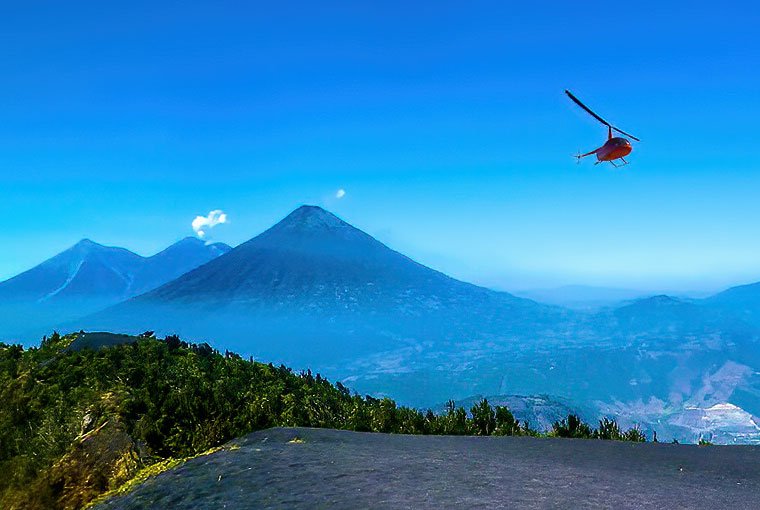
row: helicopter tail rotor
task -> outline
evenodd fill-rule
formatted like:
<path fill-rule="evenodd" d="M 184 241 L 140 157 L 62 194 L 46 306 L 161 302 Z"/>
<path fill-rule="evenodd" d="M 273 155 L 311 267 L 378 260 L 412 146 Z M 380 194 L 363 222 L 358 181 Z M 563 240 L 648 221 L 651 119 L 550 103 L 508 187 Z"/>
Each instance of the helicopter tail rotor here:
<path fill-rule="evenodd" d="M 577 161 L 577 163 L 580 163 L 580 159 L 597 153 L 598 149 L 594 150 L 586 153 L 581 154 L 579 150 L 576 155 L 572 156 L 575 157 Z"/>

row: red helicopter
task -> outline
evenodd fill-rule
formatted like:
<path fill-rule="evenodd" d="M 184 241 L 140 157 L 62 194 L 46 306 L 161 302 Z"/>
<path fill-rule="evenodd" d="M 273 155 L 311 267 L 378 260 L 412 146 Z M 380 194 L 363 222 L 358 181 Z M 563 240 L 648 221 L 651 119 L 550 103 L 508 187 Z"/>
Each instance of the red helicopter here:
<path fill-rule="evenodd" d="M 628 139 L 621 137 L 613 137 L 613 130 L 638 142 L 638 138 L 615 127 L 603 119 L 586 106 L 568 90 L 565 91 L 569 98 L 588 113 L 603 124 L 608 127 L 608 139 L 602 146 L 594 150 L 584 154 L 579 154 L 575 156 L 579 162 L 581 158 L 594 154 L 596 154 L 597 160 L 595 164 L 603 162 L 609 162 L 616 167 L 623 166 L 629 163 L 623 158 L 632 152 L 632 145 Z M 619 159 L 623 161 L 622 165 L 614 162 Z"/>

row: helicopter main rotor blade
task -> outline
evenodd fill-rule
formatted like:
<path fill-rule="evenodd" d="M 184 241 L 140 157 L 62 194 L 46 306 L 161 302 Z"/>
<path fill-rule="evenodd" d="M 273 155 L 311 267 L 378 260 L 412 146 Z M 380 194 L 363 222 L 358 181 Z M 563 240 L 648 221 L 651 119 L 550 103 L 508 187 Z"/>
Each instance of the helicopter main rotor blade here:
<path fill-rule="evenodd" d="M 565 90 L 566 95 L 574 102 L 584 110 L 604 125 L 622 134 L 631 138 L 636 141 L 641 141 L 638 138 L 617 128 L 602 118 L 594 112 L 584 104 L 568 90 Z"/>
<path fill-rule="evenodd" d="M 615 127 L 613 126 L 611 126 L 612 129 L 638 142 L 640 142 L 640 139 Z"/>
<path fill-rule="evenodd" d="M 609 127 L 614 127 L 605 120 L 598 115 L 585 105 L 568 90 L 565 90 L 565 92 L 571 100 L 575 102 L 579 106 L 603 124 Z"/>

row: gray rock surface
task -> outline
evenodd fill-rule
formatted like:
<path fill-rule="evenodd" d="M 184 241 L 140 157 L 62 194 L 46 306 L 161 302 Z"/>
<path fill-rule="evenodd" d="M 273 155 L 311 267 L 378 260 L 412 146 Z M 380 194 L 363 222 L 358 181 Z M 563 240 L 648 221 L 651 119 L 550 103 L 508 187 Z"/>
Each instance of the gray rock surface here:
<path fill-rule="evenodd" d="M 158 508 L 186 509 L 297 508 L 690 508 L 728 509 L 757 508 L 760 501 L 760 446 L 706 446 L 516 437 L 471 437 L 391 435 L 330 430 L 277 428 L 257 432 L 232 442 L 240 449 L 229 449 L 193 460 L 146 482 L 130 494 L 101 504 L 99 510 Z"/>

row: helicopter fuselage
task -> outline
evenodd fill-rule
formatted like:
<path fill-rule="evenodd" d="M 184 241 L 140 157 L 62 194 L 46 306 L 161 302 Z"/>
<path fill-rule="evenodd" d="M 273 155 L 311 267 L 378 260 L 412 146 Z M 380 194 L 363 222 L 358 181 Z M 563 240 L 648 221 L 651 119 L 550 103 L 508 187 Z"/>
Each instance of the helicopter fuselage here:
<path fill-rule="evenodd" d="M 605 144 L 594 151 L 599 162 L 600 161 L 611 161 L 622 158 L 631 153 L 632 149 L 632 145 L 627 139 L 620 137 L 612 137 L 607 140 Z"/>

